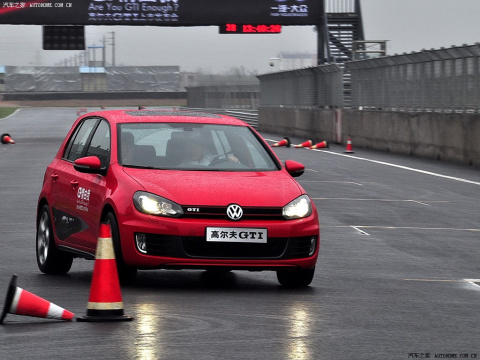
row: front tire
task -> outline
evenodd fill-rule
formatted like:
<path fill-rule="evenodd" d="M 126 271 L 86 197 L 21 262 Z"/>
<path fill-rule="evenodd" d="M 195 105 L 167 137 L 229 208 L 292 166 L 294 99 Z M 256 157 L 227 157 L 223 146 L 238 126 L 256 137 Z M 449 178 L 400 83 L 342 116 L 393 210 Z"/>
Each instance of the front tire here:
<path fill-rule="evenodd" d="M 55 243 L 53 229 L 48 205 L 44 205 L 41 209 L 38 215 L 37 222 L 36 247 L 36 252 L 37 264 L 41 272 L 48 274 L 66 274 L 71 268 L 73 260 L 73 256 L 56 248 Z"/>
<path fill-rule="evenodd" d="M 315 271 L 315 268 L 311 269 L 287 269 L 277 270 L 277 278 L 279 282 L 282 286 L 289 287 L 295 287 L 297 288 L 302 287 L 306 287 L 310 285 L 313 279 Z"/>
<path fill-rule="evenodd" d="M 118 275 L 120 283 L 125 285 L 134 283 L 137 273 L 137 269 L 132 267 L 127 266 L 124 261 L 121 248 L 121 241 L 118 227 L 118 223 L 114 214 L 110 212 L 105 216 L 104 221 L 110 224 L 112 234 L 112 238 L 117 266 Z"/>

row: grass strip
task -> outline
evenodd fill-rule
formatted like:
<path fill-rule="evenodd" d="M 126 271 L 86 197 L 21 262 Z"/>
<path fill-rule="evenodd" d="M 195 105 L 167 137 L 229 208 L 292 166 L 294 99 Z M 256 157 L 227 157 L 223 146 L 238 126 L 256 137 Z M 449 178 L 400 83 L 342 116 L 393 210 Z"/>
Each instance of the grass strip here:
<path fill-rule="evenodd" d="M 17 107 L 0 107 L 0 119 L 8 116 L 15 112 L 17 109 Z"/>

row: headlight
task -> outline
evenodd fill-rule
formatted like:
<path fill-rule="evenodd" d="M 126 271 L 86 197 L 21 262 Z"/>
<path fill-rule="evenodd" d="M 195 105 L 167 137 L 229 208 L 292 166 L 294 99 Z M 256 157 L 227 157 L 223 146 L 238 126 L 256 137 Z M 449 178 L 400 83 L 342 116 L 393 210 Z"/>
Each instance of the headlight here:
<path fill-rule="evenodd" d="M 311 215 L 312 211 L 312 206 L 310 198 L 306 195 L 302 195 L 289 203 L 283 208 L 282 215 L 287 219 L 294 219 L 303 218 Z"/>
<path fill-rule="evenodd" d="M 149 193 L 140 191 L 135 193 L 133 199 L 135 207 L 140 212 L 153 215 L 176 217 L 183 215 L 183 211 L 180 205 L 174 202 L 159 196 Z"/>

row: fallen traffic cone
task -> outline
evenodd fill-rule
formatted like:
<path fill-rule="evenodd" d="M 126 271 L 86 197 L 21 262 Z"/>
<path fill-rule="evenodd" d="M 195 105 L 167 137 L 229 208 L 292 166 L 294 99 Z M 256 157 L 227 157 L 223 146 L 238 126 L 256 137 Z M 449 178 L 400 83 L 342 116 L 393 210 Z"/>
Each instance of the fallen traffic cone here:
<path fill-rule="evenodd" d="M 329 145 L 327 141 L 323 141 L 321 142 L 311 146 L 311 147 L 308 148 L 313 149 L 328 148 L 329 146 Z"/>
<path fill-rule="evenodd" d="M 1 142 L 4 144 L 15 144 L 15 141 L 11 138 L 9 134 L 6 133 L 1 135 Z"/>
<path fill-rule="evenodd" d="M 346 151 L 345 149 L 344 153 L 354 153 L 354 151 L 352 149 L 352 142 L 351 138 L 348 138 L 346 146 Z"/>
<path fill-rule="evenodd" d="M 312 140 L 308 140 L 300 144 L 296 145 L 293 146 L 296 148 L 298 148 L 309 147 L 313 145 L 313 141 Z"/>
<path fill-rule="evenodd" d="M 284 137 L 282 140 L 272 145 L 274 147 L 279 147 L 283 146 L 290 147 L 291 145 L 290 139 L 288 137 Z"/>
<path fill-rule="evenodd" d="M 92 322 L 111 321 L 128 321 L 134 318 L 124 315 L 124 310 L 116 262 L 111 234 L 111 229 L 109 224 L 102 223 L 100 227 L 92 279 L 90 295 L 87 307 L 87 315 L 76 319 L 79 321 L 88 321 Z"/>
<path fill-rule="evenodd" d="M 55 319 L 72 321 L 74 314 L 42 298 L 16 286 L 17 275 L 13 275 L 11 280 L 9 286 L 3 311 L 0 320 L 0 324 L 2 324 L 8 312 L 9 313 L 19 315 Z"/>

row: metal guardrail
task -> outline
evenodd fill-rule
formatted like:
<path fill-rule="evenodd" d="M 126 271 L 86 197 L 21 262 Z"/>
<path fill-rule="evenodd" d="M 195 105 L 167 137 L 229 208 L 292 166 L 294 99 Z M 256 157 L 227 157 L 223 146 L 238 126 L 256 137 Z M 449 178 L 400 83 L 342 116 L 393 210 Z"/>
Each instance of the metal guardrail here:
<path fill-rule="evenodd" d="M 254 128 L 258 128 L 258 111 L 256 110 L 238 110 L 232 109 L 234 110 L 226 110 L 226 114 L 228 115 L 239 119 L 242 120 Z"/>
<path fill-rule="evenodd" d="M 216 114 L 228 115 L 236 118 L 241 120 L 245 122 L 254 128 L 258 127 L 258 110 L 234 109 L 226 109 L 204 108 L 199 108 L 181 107 L 182 110 L 187 110 L 204 112 Z"/>

